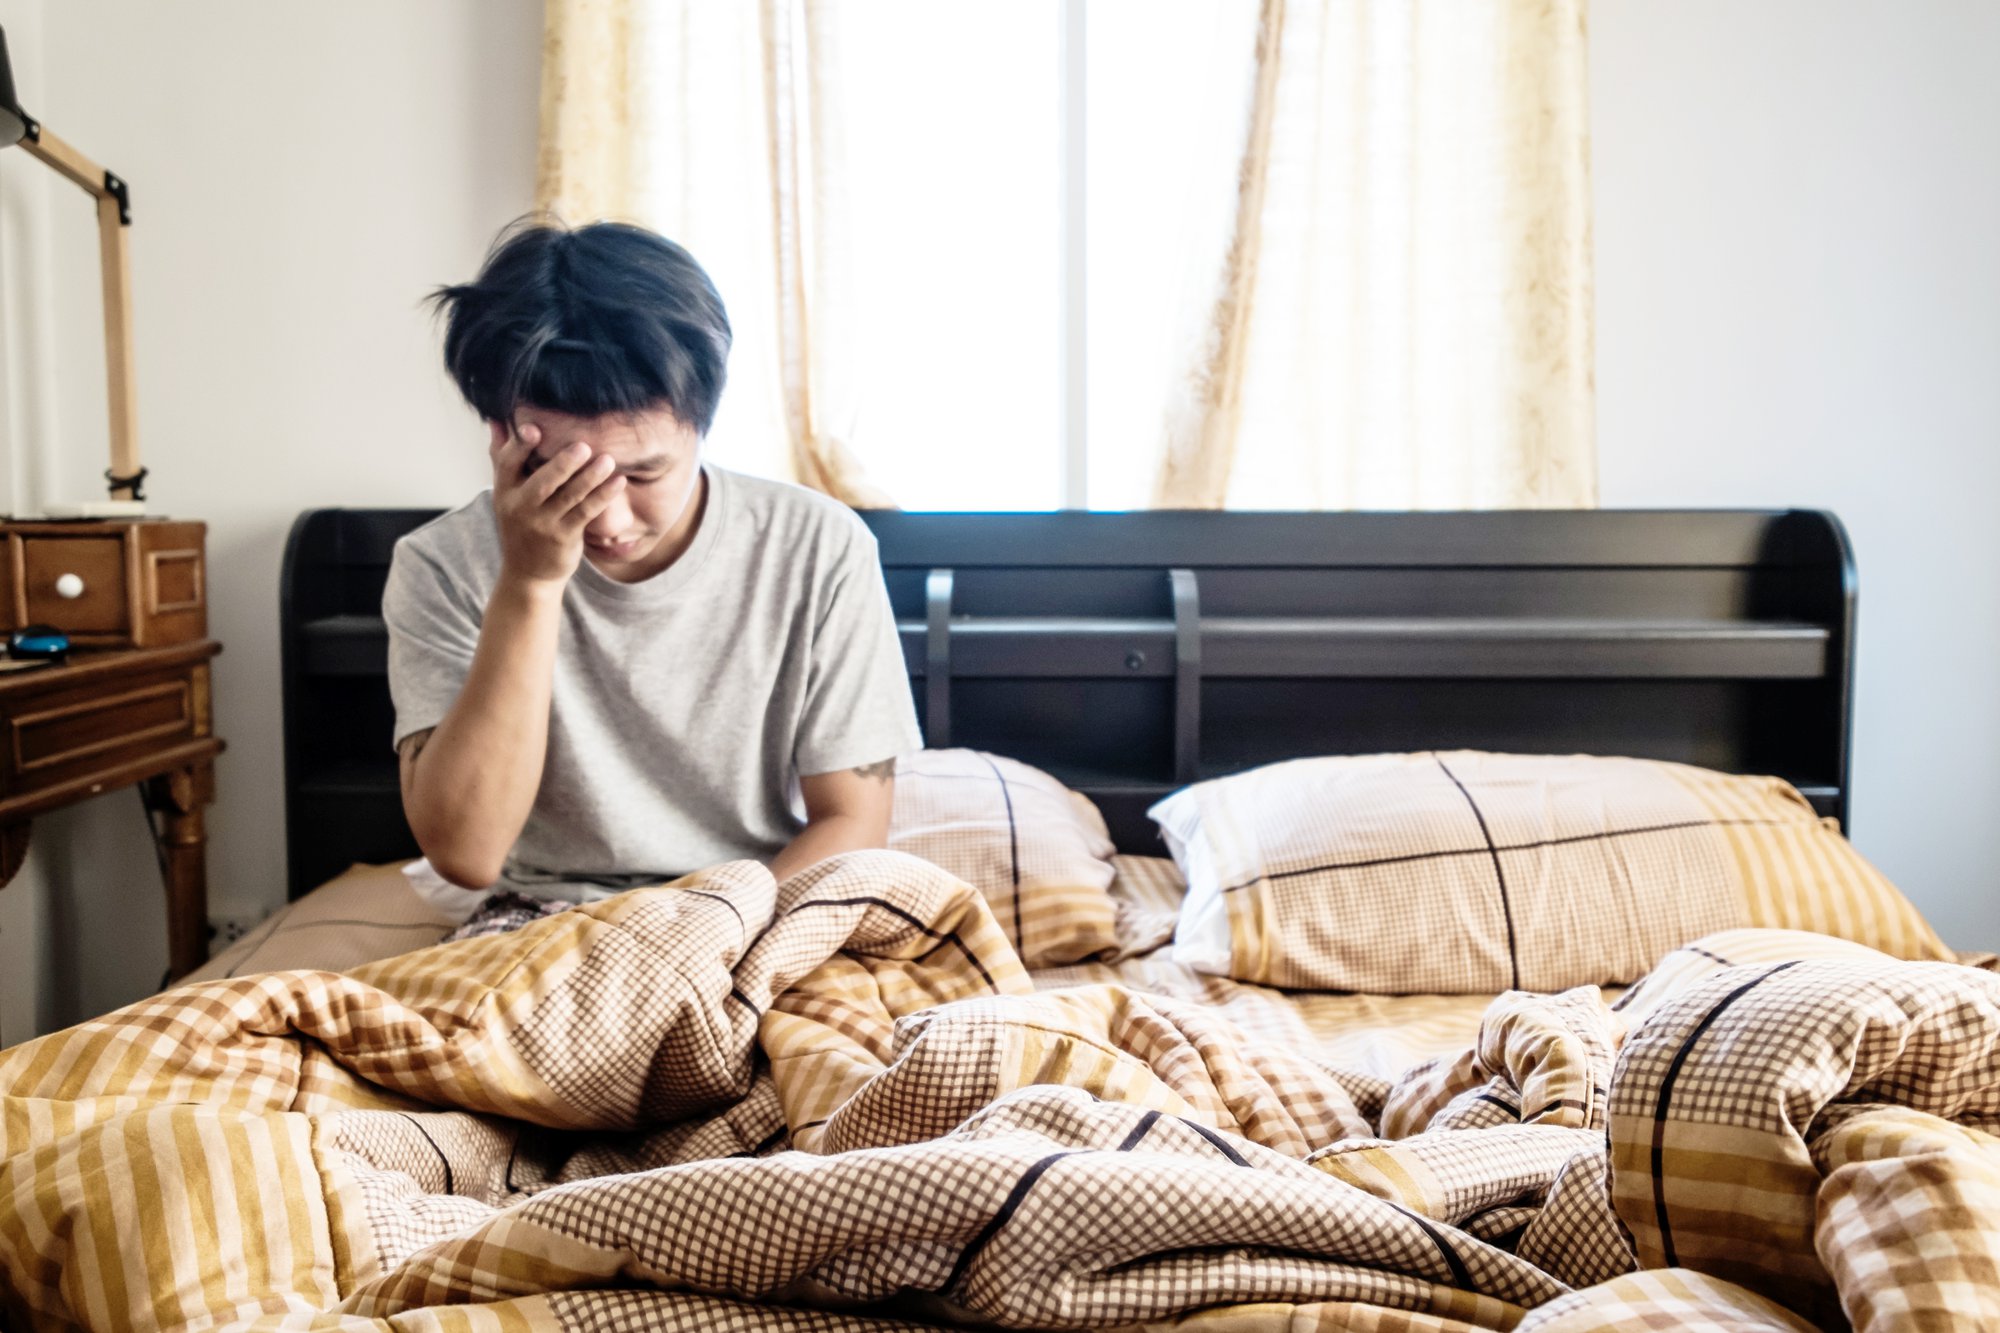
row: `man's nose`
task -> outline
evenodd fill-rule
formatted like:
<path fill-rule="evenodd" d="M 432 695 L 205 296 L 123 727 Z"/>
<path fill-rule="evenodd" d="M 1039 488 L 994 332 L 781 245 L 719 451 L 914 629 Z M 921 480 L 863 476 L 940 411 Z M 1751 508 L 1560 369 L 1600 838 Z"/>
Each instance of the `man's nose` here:
<path fill-rule="evenodd" d="M 629 528 L 631 515 L 629 505 L 621 493 L 608 504 L 605 509 L 589 522 L 586 529 L 586 537 L 602 540 L 615 538 Z"/>

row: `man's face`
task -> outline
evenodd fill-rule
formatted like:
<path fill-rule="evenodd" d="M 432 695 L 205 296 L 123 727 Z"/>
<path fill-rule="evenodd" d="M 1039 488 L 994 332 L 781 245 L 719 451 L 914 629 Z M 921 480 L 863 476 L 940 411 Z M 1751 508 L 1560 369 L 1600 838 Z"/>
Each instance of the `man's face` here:
<path fill-rule="evenodd" d="M 529 462 L 531 470 L 578 440 L 598 454 L 610 455 L 627 484 L 585 530 L 586 556 L 607 577 L 632 583 L 658 572 L 684 549 L 699 517 L 700 435 L 663 409 L 585 418 L 524 405 L 515 414 L 515 430 L 535 426 L 541 435 Z"/>

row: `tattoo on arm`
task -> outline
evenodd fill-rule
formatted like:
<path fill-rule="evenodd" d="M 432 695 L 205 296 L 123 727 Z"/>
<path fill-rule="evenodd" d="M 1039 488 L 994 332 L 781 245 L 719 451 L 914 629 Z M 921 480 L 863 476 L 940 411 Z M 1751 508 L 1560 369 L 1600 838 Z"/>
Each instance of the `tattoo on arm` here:
<path fill-rule="evenodd" d="M 435 727 L 411 734 L 403 739 L 398 748 L 400 763 L 399 768 L 402 787 L 406 794 L 409 789 L 418 756 L 433 734 Z"/>
<path fill-rule="evenodd" d="M 859 766 L 851 770 L 855 775 L 880 781 L 892 778 L 895 772 L 896 762 L 893 758 Z"/>

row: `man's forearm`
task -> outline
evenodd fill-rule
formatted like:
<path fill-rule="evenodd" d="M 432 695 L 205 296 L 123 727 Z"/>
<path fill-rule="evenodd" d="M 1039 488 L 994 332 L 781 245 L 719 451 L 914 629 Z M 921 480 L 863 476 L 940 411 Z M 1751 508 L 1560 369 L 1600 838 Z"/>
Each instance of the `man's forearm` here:
<path fill-rule="evenodd" d="M 483 886 L 497 879 L 506 856 L 524 826 L 540 784 L 546 750 L 553 670 L 558 635 L 562 586 L 510 580 L 503 576 L 487 606 L 472 666 L 457 700 L 410 764 L 404 785 L 406 813 L 421 848 L 441 876 L 468 886 Z"/>
<path fill-rule="evenodd" d="M 772 876 L 780 882 L 820 861 L 844 852 L 880 848 L 886 846 L 886 834 L 880 821 L 859 816 L 835 814 L 811 822 L 769 863 Z"/>

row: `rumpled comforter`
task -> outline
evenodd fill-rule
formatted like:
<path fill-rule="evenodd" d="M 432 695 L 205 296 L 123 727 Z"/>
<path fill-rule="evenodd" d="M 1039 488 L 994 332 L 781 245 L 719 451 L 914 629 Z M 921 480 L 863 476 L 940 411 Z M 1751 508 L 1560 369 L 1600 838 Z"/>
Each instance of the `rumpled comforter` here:
<path fill-rule="evenodd" d="M 553 917 L 510 935 L 441 946 L 346 973 L 287 972 L 187 986 L 0 1055 L 0 1308 L 10 1327 L 116 1329 L 888 1329 L 965 1323 L 1033 1328 L 1350 1329 L 2000 1327 L 2000 977 L 1949 963 L 1900 963 L 1845 944 L 1739 965 L 1717 947 L 1681 951 L 1613 1010 L 1594 989 L 1495 999 L 1472 1048 L 1389 1081 L 1253 1039 L 1205 1007 L 1105 983 L 1037 994 L 976 892 L 926 863 L 886 851 L 839 857 L 783 884 L 747 861 Z"/>

